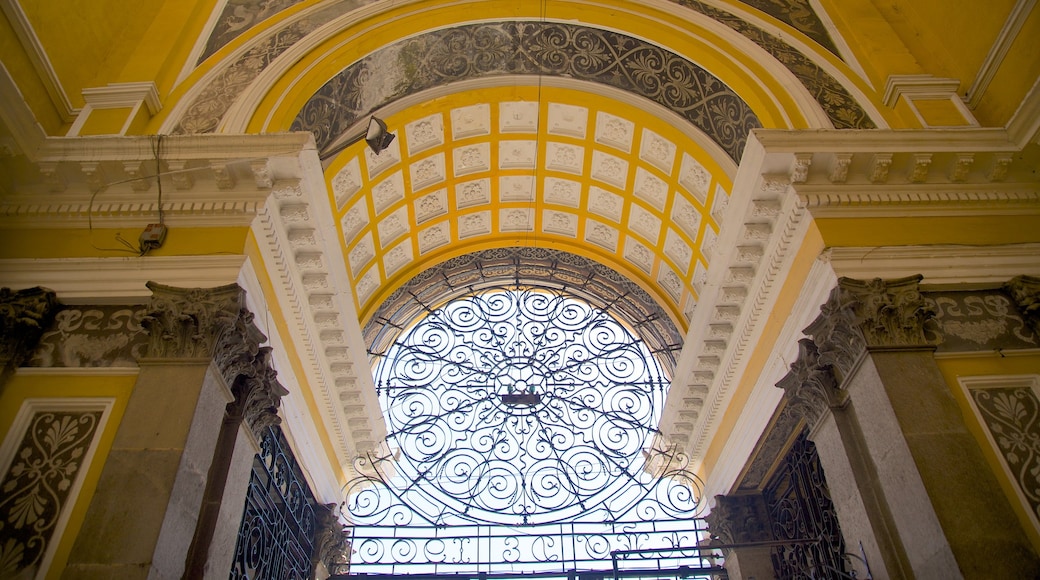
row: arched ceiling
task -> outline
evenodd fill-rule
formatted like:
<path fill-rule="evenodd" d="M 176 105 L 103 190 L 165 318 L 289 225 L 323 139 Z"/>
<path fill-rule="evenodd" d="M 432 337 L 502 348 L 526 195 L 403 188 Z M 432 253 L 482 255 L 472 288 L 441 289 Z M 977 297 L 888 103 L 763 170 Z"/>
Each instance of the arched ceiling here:
<path fill-rule="evenodd" d="M 273 0 L 218 20 L 165 127 L 175 133 L 305 130 L 313 132 L 325 169 L 329 200 L 361 324 L 367 322 L 385 298 L 418 273 L 452 257 L 493 247 L 553 247 L 613 266 L 653 296 L 681 331 L 687 330 L 717 244 L 720 222 L 749 132 L 756 127 L 874 127 L 877 114 L 835 52 L 824 27 L 807 4 L 779 12 L 769 1 L 748 2 L 762 10 L 711 2 L 488 2 L 378 2 Z M 398 135 L 389 149 L 376 156 L 361 143 L 346 146 L 375 113 Z"/>
<path fill-rule="evenodd" d="M 680 329 L 687 326 L 695 302 L 698 280 L 704 277 L 718 232 L 717 220 L 726 204 L 731 182 L 714 157 L 669 124 L 604 96 L 566 88 L 529 86 L 483 90 L 442 98 L 414 107 L 387 119 L 399 137 L 379 156 L 360 143 L 339 154 L 326 172 L 361 318 L 366 322 L 374 309 L 403 282 L 444 259 L 481 248 L 510 246 L 559 247 L 613 265 L 655 295 Z"/>

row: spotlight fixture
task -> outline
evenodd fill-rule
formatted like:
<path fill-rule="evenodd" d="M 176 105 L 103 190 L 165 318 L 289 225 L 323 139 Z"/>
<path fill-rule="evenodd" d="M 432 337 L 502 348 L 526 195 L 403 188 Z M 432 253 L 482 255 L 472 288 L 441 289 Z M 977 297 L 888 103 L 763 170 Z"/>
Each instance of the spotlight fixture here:
<path fill-rule="evenodd" d="M 320 156 L 323 163 L 330 160 L 343 150 L 363 139 L 375 154 L 379 154 L 387 148 L 394 140 L 396 136 L 392 133 L 388 132 L 386 123 L 377 117 L 371 116 L 367 131 L 349 137 L 343 136 L 328 146 L 321 152 Z"/>
<path fill-rule="evenodd" d="M 384 121 L 373 116 L 371 117 L 365 140 L 374 153 L 379 154 L 389 146 L 395 138 L 395 134 L 387 132 L 387 126 Z"/>

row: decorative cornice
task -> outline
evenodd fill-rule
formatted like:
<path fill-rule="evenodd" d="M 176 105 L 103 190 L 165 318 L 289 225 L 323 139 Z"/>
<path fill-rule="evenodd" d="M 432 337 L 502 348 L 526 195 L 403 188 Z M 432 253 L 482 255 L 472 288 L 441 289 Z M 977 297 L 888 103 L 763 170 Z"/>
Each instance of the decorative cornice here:
<path fill-rule="evenodd" d="M 824 252 L 823 259 L 829 262 L 836 275 L 852 278 L 869 279 L 882 276 L 893 277 L 902 277 L 922 274 L 922 284 L 932 288 L 939 286 L 974 287 L 995 287 L 1017 275 L 1024 274 L 1040 276 L 1040 262 L 1036 258 L 1040 253 L 1040 244 L 1032 243 L 994 246 L 935 245 L 921 246 L 861 247 L 832 247 Z"/>
<path fill-rule="evenodd" d="M 49 289 L 38 287 L 15 291 L 5 287 L 0 289 L 0 386 L 7 374 L 22 363 L 25 358 L 29 356 L 53 317 L 58 305 L 55 293 Z"/>
<path fill-rule="evenodd" d="M 1036 334 L 1040 335 L 1040 277 L 1021 275 L 1010 280 L 1004 285 L 1004 289 L 1011 295 L 1023 317 Z"/>
<path fill-rule="evenodd" d="M 768 512 L 762 495 L 716 495 L 714 506 L 706 518 L 712 538 L 723 544 L 734 544 L 769 541 L 773 539 L 770 529 Z"/>

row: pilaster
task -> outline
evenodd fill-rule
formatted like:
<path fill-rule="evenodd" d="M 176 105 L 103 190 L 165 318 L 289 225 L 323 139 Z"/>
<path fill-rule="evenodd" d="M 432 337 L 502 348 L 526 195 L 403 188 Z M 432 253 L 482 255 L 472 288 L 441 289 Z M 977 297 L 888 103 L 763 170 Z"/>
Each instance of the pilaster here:
<path fill-rule="evenodd" d="M 141 323 L 148 336 L 145 355 L 137 360 L 141 369 L 84 523 L 84 531 L 74 544 L 64 578 L 181 578 L 186 572 L 185 559 L 204 513 L 206 495 L 219 478 L 221 493 L 227 477 L 226 463 L 234 455 L 234 436 L 226 452 L 220 444 L 227 407 L 235 408 L 257 428 L 278 421 L 274 414 L 284 389 L 273 380 L 268 351 L 258 346 L 266 339 L 252 323 L 252 314 L 245 309 L 245 293 L 237 284 L 208 289 L 182 289 L 149 282 L 152 297 Z M 237 485 L 239 512 L 246 484 Z"/>
<path fill-rule="evenodd" d="M 918 287 L 920 276 L 897 279 L 864 281 L 841 278 L 817 319 L 804 330 L 812 340 L 802 339 L 799 359 L 778 386 L 784 389 L 789 407 L 806 419 L 833 491 L 833 498 L 848 546 L 862 545 L 874 577 L 1026 577 L 1036 574 L 1038 562 L 1015 519 L 935 362 L 933 315 Z M 987 558 L 985 553 L 1015 554 L 1014 558 Z"/>

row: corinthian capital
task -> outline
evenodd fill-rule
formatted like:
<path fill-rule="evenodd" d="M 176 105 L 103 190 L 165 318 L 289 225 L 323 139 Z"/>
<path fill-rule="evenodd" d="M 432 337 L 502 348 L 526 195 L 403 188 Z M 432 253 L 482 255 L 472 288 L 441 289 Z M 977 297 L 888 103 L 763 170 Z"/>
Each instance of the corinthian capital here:
<path fill-rule="evenodd" d="M 733 496 L 715 495 L 715 504 L 706 519 L 712 536 L 724 544 L 731 544 L 759 542 L 772 540 L 767 509 L 761 495 L 749 495 Z"/>
<path fill-rule="evenodd" d="M 813 341 L 804 338 L 799 341 L 799 354 L 787 375 L 775 385 L 783 389 L 787 403 L 787 410 L 803 417 L 810 428 L 814 428 L 830 407 L 839 407 L 844 404 L 847 394 L 838 389 L 838 384 L 829 365 L 825 364 L 819 351 Z"/>
<path fill-rule="evenodd" d="M 148 281 L 147 286 L 153 293 L 147 313 L 141 324 L 149 333 L 148 357 L 159 358 L 212 358 L 216 353 L 217 345 L 241 323 L 240 318 L 249 314 L 244 308 L 245 291 L 236 284 L 212 288 L 178 288 Z"/>
<path fill-rule="evenodd" d="M 270 365 L 271 351 L 270 347 L 264 347 L 251 359 L 251 364 L 237 366 L 235 375 L 231 382 L 234 401 L 227 406 L 231 415 L 239 415 L 259 441 L 265 428 L 281 423 L 277 413 L 281 397 L 289 393 L 276 379 L 277 372 Z"/>
<path fill-rule="evenodd" d="M 920 275 L 892 280 L 873 279 L 869 281 L 841 278 L 825 304 L 821 308 L 821 314 L 804 332 L 813 338 L 818 347 L 822 363 L 832 367 L 839 382 L 847 377 L 854 363 L 867 347 L 916 347 L 930 345 L 925 333 L 925 325 L 933 315 L 919 290 Z"/>
<path fill-rule="evenodd" d="M 58 304 L 55 293 L 45 288 L 36 287 L 16 291 L 6 288 L 0 288 L 0 369 L 6 369 L 10 366 L 18 366 L 31 352 L 55 314 Z"/>

